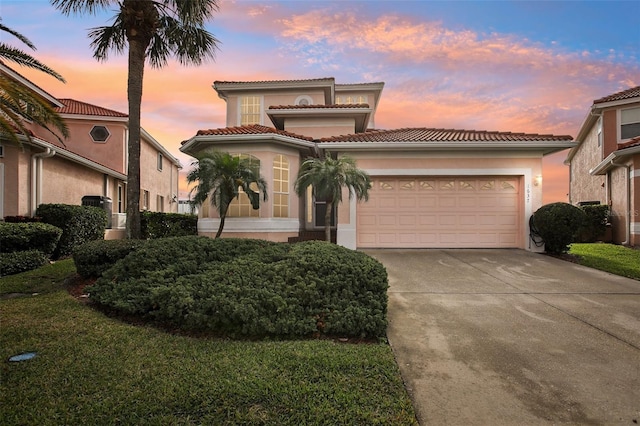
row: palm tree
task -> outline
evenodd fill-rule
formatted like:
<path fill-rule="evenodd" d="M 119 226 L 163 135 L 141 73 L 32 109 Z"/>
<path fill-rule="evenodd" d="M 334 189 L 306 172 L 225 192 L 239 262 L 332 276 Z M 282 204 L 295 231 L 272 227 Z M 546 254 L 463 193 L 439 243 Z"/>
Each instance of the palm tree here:
<path fill-rule="evenodd" d="M 0 134 L 20 146 L 21 142 L 19 135 L 25 136 L 31 142 L 33 137 L 24 124 L 24 120 L 30 121 L 48 130 L 64 145 L 64 143 L 60 137 L 49 125 L 58 130 L 62 136 L 67 137 L 69 132 L 63 120 L 47 100 L 2 72 L 0 76 Z M 24 51 L 0 41 L 0 62 L 9 61 L 18 65 L 38 70 L 56 78 L 61 82 L 65 81 L 62 76 Z M 20 33 L 3 25 L 0 17 L 0 30 L 14 36 L 32 50 L 37 50 L 32 42 Z"/>
<path fill-rule="evenodd" d="M 127 86 L 129 123 L 126 226 L 128 238 L 141 238 L 140 221 L 140 123 L 144 65 L 147 58 L 153 68 L 161 68 L 167 64 L 169 57 L 175 56 L 181 64 L 189 64 L 200 65 L 205 59 L 213 58 L 219 41 L 203 27 L 218 8 L 218 0 L 51 0 L 52 5 L 66 15 L 75 14 L 93 14 L 100 10 L 117 9 L 112 25 L 90 29 L 89 36 L 96 60 L 106 61 L 110 50 L 122 54 L 128 45 L 128 82 Z"/>
<path fill-rule="evenodd" d="M 309 158 L 302 163 L 295 184 L 295 190 L 299 197 L 304 196 L 307 188 L 311 185 L 315 199 L 326 201 L 325 225 L 325 240 L 331 242 L 330 228 L 331 224 L 331 215 L 334 207 L 342 202 L 342 190 L 346 187 L 349 191 L 349 199 L 356 197 L 358 201 L 363 200 L 367 201 L 369 196 L 368 191 L 371 186 L 370 177 L 366 172 L 357 168 L 354 159 L 345 156 L 335 159 L 328 152 L 324 158 Z"/>
<path fill-rule="evenodd" d="M 190 195 L 195 192 L 192 202 L 196 205 L 200 205 L 210 198 L 211 203 L 218 211 L 220 218 L 220 224 L 215 238 L 219 238 L 223 230 L 229 206 L 234 199 L 240 197 L 241 193 L 245 193 L 248 197 L 253 208 L 257 210 L 260 204 L 260 193 L 264 194 L 262 200 L 267 201 L 267 184 L 260 174 L 259 167 L 246 158 L 239 156 L 234 156 L 225 152 L 212 151 L 202 153 L 196 156 L 197 161 L 192 162 L 193 168 L 187 176 L 188 183 L 199 182 L 191 191 Z"/>

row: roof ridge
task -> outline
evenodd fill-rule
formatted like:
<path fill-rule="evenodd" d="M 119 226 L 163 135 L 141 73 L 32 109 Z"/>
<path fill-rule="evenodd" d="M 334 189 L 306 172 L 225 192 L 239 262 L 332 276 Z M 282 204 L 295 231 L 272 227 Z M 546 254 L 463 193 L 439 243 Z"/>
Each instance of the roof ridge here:
<path fill-rule="evenodd" d="M 603 103 L 611 101 L 629 99 L 629 98 L 640 97 L 640 86 L 637 86 L 622 90 L 614 93 L 595 100 L 594 99 L 593 104 Z"/>

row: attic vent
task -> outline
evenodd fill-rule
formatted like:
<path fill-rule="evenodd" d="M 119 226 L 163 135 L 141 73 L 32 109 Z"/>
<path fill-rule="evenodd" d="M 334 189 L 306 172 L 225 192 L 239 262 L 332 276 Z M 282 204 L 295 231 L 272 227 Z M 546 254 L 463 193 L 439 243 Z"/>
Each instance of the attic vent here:
<path fill-rule="evenodd" d="M 94 142 L 102 143 L 106 142 L 110 135 L 110 133 L 108 129 L 104 126 L 93 126 L 93 127 L 90 132 L 90 136 L 91 136 Z"/>
<path fill-rule="evenodd" d="M 306 95 L 300 95 L 302 96 L 298 96 L 295 101 L 295 105 L 302 106 L 312 105 L 313 101 L 311 97 Z"/>

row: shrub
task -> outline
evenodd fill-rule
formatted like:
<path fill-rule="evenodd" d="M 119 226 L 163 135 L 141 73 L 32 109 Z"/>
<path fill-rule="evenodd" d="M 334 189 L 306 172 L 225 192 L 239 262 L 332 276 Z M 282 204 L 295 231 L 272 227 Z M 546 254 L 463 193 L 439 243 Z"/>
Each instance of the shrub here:
<path fill-rule="evenodd" d="M 73 253 L 73 259 L 78 274 L 85 278 L 97 278 L 106 270 L 113 266 L 118 260 L 122 259 L 145 243 L 143 240 L 96 240 L 81 245 L 74 248 Z"/>
<path fill-rule="evenodd" d="M 18 215 L 19 216 L 5 216 L 4 221 L 8 223 L 16 223 L 35 222 L 41 222 L 41 218 L 37 217 L 22 216 Z"/>
<path fill-rule="evenodd" d="M 143 212 L 141 216 L 141 224 L 142 238 L 147 239 L 152 239 L 182 236 L 197 235 L 197 225 L 198 219 L 196 215 L 190 215 L 174 213 L 150 212 Z"/>
<path fill-rule="evenodd" d="M 606 230 L 606 226 L 609 220 L 609 216 L 610 210 L 608 205 L 586 205 L 579 207 L 585 212 L 585 221 L 580 230 L 578 240 L 579 242 L 588 243 L 595 242 L 605 234 Z"/>
<path fill-rule="evenodd" d="M 533 215 L 533 223 L 545 244 L 545 251 L 549 253 L 564 253 L 568 251 L 570 245 L 575 239 L 577 233 L 585 220 L 585 213 L 579 208 L 567 203 L 558 202 L 545 205 L 538 209 Z"/>
<path fill-rule="evenodd" d="M 74 247 L 93 240 L 103 239 L 107 223 L 107 214 L 103 209 L 91 206 L 68 205 L 62 204 L 41 204 L 36 211 L 36 215 L 42 218 L 43 222 L 48 223 L 61 228 L 63 232 L 57 247 L 53 255 L 54 259 L 71 255 Z"/>
<path fill-rule="evenodd" d="M 47 256 L 51 256 L 55 249 L 63 231 L 59 228 L 50 224 L 29 222 L 19 223 L 12 223 L 0 222 L 0 253 L 16 252 L 32 250 L 38 250 Z"/>
<path fill-rule="evenodd" d="M 37 250 L 29 250 L 27 251 L 20 251 L 8 253 L 0 253 L 0 276 L 4 276 L 11 275 L 27 271 L 36 269 L 48 263 L 48 258 L 41 252 Z"/>
<path fill-rule="evenodd" d="M 203 237 L 184 237 L 172 239 L 151 240 L 106 271 L 88 291 L 92 300 L 125 313 L 139 315 L 186 329 L 207 330 L 231 335 L 254 336 L 305 336 L 320 334 L 372 337 L 384 335 L 386 330 L 387 276 L 384 267 L 374 259 L 362 253 L 324 242 L 307 242 L 294 245 L 242 239 L 211 239 Z"/>

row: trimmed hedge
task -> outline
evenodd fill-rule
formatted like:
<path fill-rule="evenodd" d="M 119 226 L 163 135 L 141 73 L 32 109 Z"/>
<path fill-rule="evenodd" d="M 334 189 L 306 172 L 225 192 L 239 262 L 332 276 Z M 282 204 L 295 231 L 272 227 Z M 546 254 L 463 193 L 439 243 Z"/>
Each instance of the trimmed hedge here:
<path fill-rule="evenodd" d="M 113 266 L 119 260 L 124 258 L 130 253 L 137 249 L 146 242 L 142 240 L 97 240 L 86 243 L 74 248 L 73 253 L 73 259 L 78 274 L 84 278 L 96 278 L 102 275 L 103 272 Z"/>
<path fill-rule="evenodd" d="M 579 235 L 578 242 L 588 243 L 595 242 L 605 234 L 607 228 L 606 226 L 609 220 L 610 209 L 608 205 L 586 205 L 580 207 L 586 215 L 584 223 L 580 230 Z"/>
<path fill-rule="evenodd" d="M 44 223 L 30 222 L 12 223 L 0 222 L 0 252 L 6 253 L 33 250 L 38 250 L 47 256 L 51 256 L 55 250 L 62 234 L 62 229 L 52 225 Z"/>
<path fill-rule="evenodd" d="M 48 263 L 49 261 L 47 257 L 40 250 L 29 250 L 27 251 L 20 251 L 8 253 L 0 253 L 0 276 L 4 276 L 11 275 L 27 271 L 36 269 Z"/>
<path fill-rule="evenodd" d="M 143 239 L 152 239 L 193 235 L 197 235 L 197 226 L 198 218 L 196 215 L 192 215 L 173 213 L 151 212 L 146 211 L 141 213 L 141 230 Z"/>
<path fill-rule="evenodd" d="M 561 202 L 544 205 L 533 214 L 533 224 L 545 243 L 545 251 L 549 253 L 566 253 L 569 249 L 569 245 L 574 242 L 578 232 L 585 222 L 586 214 L 580 208 L 570 204 Z"/>
<path fill-rule="evenodd" d="M 233 336 L 306 336 L 322 334 L 367 337 L 383 336 L 386 331 L 387 290 L 388 284 L 386 270 L 379 262 L 363 253 L 320 241 L 299 243 L 294 245 L 247 239 L 212 239 L 204 237 L 179 237 L 149 241 L 105 272 L 88 291 L 92 300 L 121 312 L 140 316 L 189 330 L 205 330 Z"/>
<path fill-rule="evenodd" d="M 43 223 L 48 223 L 61 228 L 63 232 L 57 247 L 53 254 L 54 259 L 71 255 L 75 247 L 90 241 L 103 239 L 107 224 L 107 213 L 101 208 L 90 206 L 69 205 L 63 204 L 41 204 L 36 211 L 36 216 L 41 217 Z"/>

